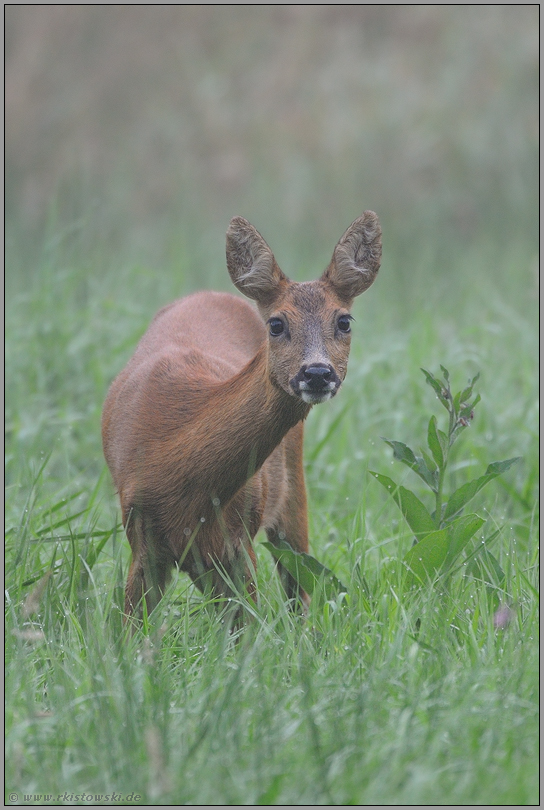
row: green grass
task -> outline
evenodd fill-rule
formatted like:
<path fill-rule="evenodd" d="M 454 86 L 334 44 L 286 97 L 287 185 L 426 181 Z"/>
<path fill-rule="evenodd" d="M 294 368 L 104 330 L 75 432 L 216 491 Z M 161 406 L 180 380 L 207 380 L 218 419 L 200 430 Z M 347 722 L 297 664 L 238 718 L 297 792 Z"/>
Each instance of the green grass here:
<path fill-rule="evenodd" d="M 321 604 L 315 599 L 305 624 L 287 612 L 269 553 L 257 543 L 259 599 L 243 632 L 230 634 L 221 614 L 180 574 L 143 632 L 127 639 L 121 624 L 123 589 L 129 555 L 100 444 L 100 411 L 108 384 L 126 361 L 159 305 L 200 285 L 189 256 L 158 271 L 49 248 L 22 285 L 12 278 L 7 310 L 6 567 L 6 796 L 15 792 L 21 805 L 25 796 L 52 795 L 35 803 L 72 804 L 121 804 L 121 799 L 87 797 L 137 794 L 134 804 L 436 804 L 529 805 L 538 803 L 538 458 L 536 297 L 529 249 L 498 254 L 485 245 L 449 255 L 446 271 L 431 256 L 418 264 L 386 249 L 380 278 L 357 306 L 348 379 L 335 402 L 313 409 L 307 423 L 306 458 L 312 553 L 346 584 L 349 596 Z M 441 362 L 449 369 L 456 389 L 479 371 L 481 399 L 474 422 L 455 445 L 447 484 L 449 491 L 481 473 L 490 462 L 521 455 L 523 460 L 475 498 L 473 509 L 485 519 L 484 538 L 501 529 L 491 548 L 505 575 L 500 581 L 484 560 L 478 568 L 461 567 L 444 588 L 430 586 L 405 594 L 396 565 L 413 540 L 395 505 L 367 470 L 390 474 L 425 499 L 424 486 L 396 462 L 381 436 L 420 446 L 431 414 L 442 420 L 442 410 L 418 368 L 438 371 Z M 229 289 L 226 269 L 219 266 L 209 273 L 214 286 Z M 510 607 L 510 623 L 497 629 L 493 621 L 501 604 Z M 287 274 L 292 270 L 280 246 L 273 246 Z M 314 256 L 318 273 L 328 257 Z"/>

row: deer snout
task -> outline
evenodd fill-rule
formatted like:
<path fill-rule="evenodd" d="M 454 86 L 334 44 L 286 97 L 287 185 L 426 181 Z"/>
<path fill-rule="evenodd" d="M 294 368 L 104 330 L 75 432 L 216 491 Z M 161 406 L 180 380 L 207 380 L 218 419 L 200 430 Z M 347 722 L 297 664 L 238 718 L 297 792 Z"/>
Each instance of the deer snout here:
<path fill-rule="evenodd" d="M 290 382 L 291 388 L 296 395 L 300 397 L 308 404 L 315 404 L 326 401 L 336 394 L 341 382 L 333 367 L 330 365 L 322 363 L 315 363 L 310 365 L 303 365 L 296 376 Z"/>

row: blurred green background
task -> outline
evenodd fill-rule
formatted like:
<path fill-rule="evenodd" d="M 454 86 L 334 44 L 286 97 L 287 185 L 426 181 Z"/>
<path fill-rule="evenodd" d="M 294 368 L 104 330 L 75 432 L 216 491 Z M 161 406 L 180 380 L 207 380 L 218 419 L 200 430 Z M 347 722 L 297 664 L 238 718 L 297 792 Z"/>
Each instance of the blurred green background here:
<path fill-rule="evenodd" d="M 304 278 L 321 271 L 342 231 L 366 208 L 374 209 L 382 220 L 387 276 L 405 298 L 411 284 L 407 277 L 423 259 L 432 259 L 432 279 L 446 276 L 452 260 L 476 244 L 519 253 L 519 283 L 534 284 L 538 229 L 538 5 L 145 5 L 7 5 L 6 12 L 6 201 L 9 276 L 27 274 L 52 235 L 92 261 L 95 274 L 121 257 L 157 268 L 192 264 L 195 278 L 184 278 L 179 289 L 228 283 L 224 270 L 224 234 L 231 215 L 245 215 L 264 235 L 295 277 Z M 414 303 L 422 304 L 421 289 Z"/>

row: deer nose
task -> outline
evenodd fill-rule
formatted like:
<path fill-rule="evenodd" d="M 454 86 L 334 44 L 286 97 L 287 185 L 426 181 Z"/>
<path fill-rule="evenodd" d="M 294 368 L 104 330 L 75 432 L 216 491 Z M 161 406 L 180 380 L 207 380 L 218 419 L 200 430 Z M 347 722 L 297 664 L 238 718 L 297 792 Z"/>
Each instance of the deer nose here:
<path fill-rule="evenodd" d="M 302 370 L 302 379 L 308 384 L 308 388 L 313 391 L 318 391 L 328 387 L 328 385 L 333 377 L 333 369 L 329 366 L 322 364 L 315 364 Z"/>
<path fill-rule="evenodd" d="M 331 365 L 324 363 L 314 362 L 307 365 L 302 366 L 296 376 L 290 380 L 290 385 L 294 394 L 310 405 L 325 401 L 335 395 L 342 382 Z"/>

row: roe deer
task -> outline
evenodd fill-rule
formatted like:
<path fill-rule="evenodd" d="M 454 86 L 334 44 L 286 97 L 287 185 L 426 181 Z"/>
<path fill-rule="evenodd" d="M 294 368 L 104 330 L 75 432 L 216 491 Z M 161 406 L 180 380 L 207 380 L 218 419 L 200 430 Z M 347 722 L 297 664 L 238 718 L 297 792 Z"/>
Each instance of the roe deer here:
<path fill-rule="evenodd" d="M 319 280 L 294 284 L 281 272 L 267 243 L 250 223 L 239 216 L 232 219 L 227 233 L 226 256 L 229 274 L 237 290 L 257 302 L 258 312 L 246 301 L 229 293 L 199 292 L 164 307 L 155 317 L 125 369 L 113 381 L 104 406 L 102 428 L 104 452 L 121 502 L 123 522 L 133 554 L 126 587 L 125 614 L 133 616 L 145 596 L 148 612 L 158 605 L 173 566 L 179 565 L 202 591 L 208 586 L 216 596 L 228 596 L 242 586 L 253 596 L 255 556 L 251 541 L 262 526 L 273 544 L 285 538 L 296 552 L 308 552 L 307 509 L 302 457 L 303 423 L 313 405 L 334 397 L 345 377 L 350 345 L 350 307 L 354 298 L 373 284 L 381 261 L 381 229 L 376 214 L 368 210 L 350 226 L 335 247 L 331 262 Z M 310 598 L 281 565 L 277 566 L 288 598 L 305 606 Z"/>

